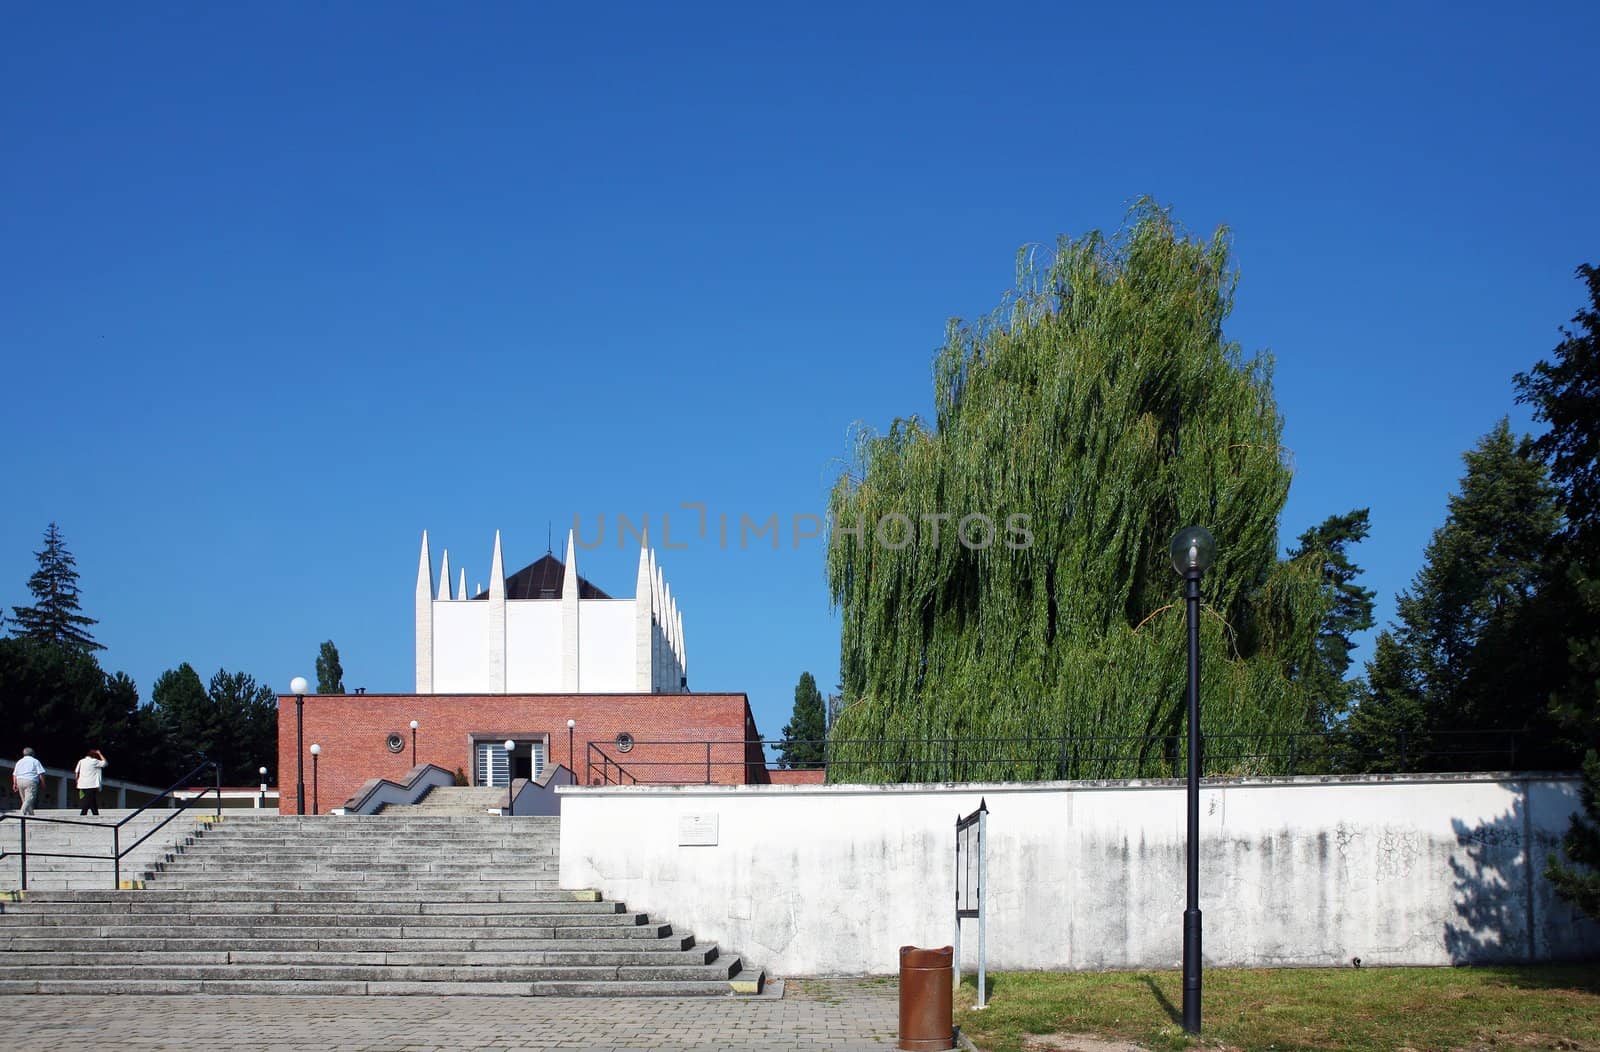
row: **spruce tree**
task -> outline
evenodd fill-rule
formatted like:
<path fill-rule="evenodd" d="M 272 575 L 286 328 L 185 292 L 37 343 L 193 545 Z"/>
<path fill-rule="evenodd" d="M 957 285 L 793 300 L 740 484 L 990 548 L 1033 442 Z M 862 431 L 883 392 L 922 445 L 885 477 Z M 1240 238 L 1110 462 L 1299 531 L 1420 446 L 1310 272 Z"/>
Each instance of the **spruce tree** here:
<path fill-rule="evenodd" d="M 1549 361 L 1539 361 L 1529 372 L 1516 375 L 1519 401 L 1532 405 L 1534 418 L 1550 426 L 1533 444 L 1550 466 L 1552 480 L 1559 489 L 1566 526 L 1550 558 L 1554 586 L 1544 621 L 1565 645 L 1564 675 L 1551 692 L 1551 712 L 1573 744 L 1585 750 L 1581 796 L 1585 810 L 1574 818 L 1563 842 L 1567 862 L 1551 855 L 1545 872 L 1560 894 L 1592 918 L 1600 921 L 1600 268 L 1584 264 L 1576 271 L 1587 287 L 1588 304 L 1577 313 Z"/>
<path fill-rule="evenodd" d="M 66 546 L 56 523 L 51 522 L 46 529 L 44 549 L 35 553 L 39 566 L 27 583 L 35 601 L 33 606 L 13 607 L 14 635 L 41 641 L 72 650 L 91 652 L 104 649 L 86 630 L 98 622 L 81 614 L 77 571 L 74 558 Z"/>
<path fill-rule="evenodd" d="M 1023 256 L 1016 290 L 993 316 L 973 324 L 952 323 L 934 365 L 935 418 L 900 420 L 884 435 L 863 434 L 831 497 L 828 567 L 832 599 L 842 612 L 841 668 L 846 698 L 830 759 L 851 764 L 852 777 L 886 781 L 1003 774 L 1011 778 L 1167 774 L 1182 767 L 1176 744 L 1185 720 L 1186 634 L 1182 581 L 1169 564 L 1168 541 L 1184 525 L 1204 525 L 1218 538 L 1218 559 L 1202 583 L 1203 730 L 1230 736 L 1229 752 L 1255 756 L 1279 750 L 1278 735 L 1305 729 L 1312 702 L 1293 672 L 1314 662 L 1324 602 L 1320 559 L 1279 560 L 1277 524 L 1290 481 L 1267 356 L 1250 356 L 1223 335 L 1237 280 L 1227 234 L 1192 240 L 1158 207 L 1145 201 L 1120 232 L 1060 240 L 1052 260 L 1037 269 Z M 1095 737 L 1137 740 L 1074 753 L 1070 741 Z M 846 745 L 844 739 L 905 741 L 905 746 Z M 1114 752 L 1121 758 L 1089 765 L 1086 756 Z"/>
<path fill-rule="evenodd" d="M 811 673 L 803 672 L 794 691 L 794 705 L 791 718 L 782 731 L 784 740 L 779 749 L 779 766 L 786 768 L 813 769 L 822 766 L 825 758 L 824 739 L 827 733 L 826 712 L 821 694 Z"/>
<path fill-rule="evenodd" d="M 1320 562 L 1326 608 L 1316 640 L 1317 661 L 1302 674 L 1314 705 L 1313 719 L 1315 730 L 1332 730 L 1346 714 L 1359 688 L 1359 681 L 1346 680 L 1354 634 L 1373 628 L 1373 591 L 1355 583 L 1362 570 L 1349 557 L 1348 548 L 1369 536 L 1369 509 L 1363 508 L 1332 516 L 1301 534 L 1297 547 L 1288 553 L 1290 559 L 1311 558 Z"/>
<path fill-rule="evenodd" d="M 1382 636 L 1367 670 L 1367 691 L 1350 723 L 1361 747 L 1388 770 L 1398 766 L 1475 769 L 1507 764 L 1539 766 L 1562 754 L 1553 726 L 1539 705 L 1530 708 L 1526 699 L 1550 681 L 1550 633 L 1538 627 L 1544 615 L 1538 600 L 1548 581 L 1544 558 L 1560 525 L 1560 513 L 1544 467 L 1526 438 L 1515 437 L 1504 419 L 1465 456 L 1466 469 L 1459 492 L 1449 498 L 1446 522 L 1436 530 L 1424 554 L 1424 566 L 1397 601 L 1397 617 Z M 1519 730 L 1516 756 L 1507 752 L 1512 740 L 1488 732 Z M 1402 760 L 1402 732 L 1408 735 Z"/>
<path fill-rule="evenodd" d="M 332 695 L 346 693 L 342 680 L 342 667 L 337 649 L 332 640 L 322 642 L 315 664 L 317 679 L 317 694 L 322 695 Z"/>

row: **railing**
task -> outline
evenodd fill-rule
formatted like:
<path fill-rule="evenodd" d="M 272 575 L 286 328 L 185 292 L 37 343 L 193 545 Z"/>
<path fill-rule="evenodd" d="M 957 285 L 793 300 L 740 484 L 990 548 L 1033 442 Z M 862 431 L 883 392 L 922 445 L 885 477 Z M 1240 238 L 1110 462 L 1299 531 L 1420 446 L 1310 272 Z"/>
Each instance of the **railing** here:
<path fill-rule="evenodd" d="M 161 792 L 157 797 L 115 823 L 94 822 L 81 819 L 62 819 L 12 813 L 0 815 L 0 823 L 16 820 L 19 824 L 19 888 L 26 891 L 28 883 L 28 826 L 30 822 L 109 829 L 113 832 L 110 855 L 65 852 L 31 852 L 35 858 L 74 858 L 112 861 L 113 874 L 112 890 L 120 888 L 121 860 L 157 832 L 207 795 L 215 794 L 217 818 L 221 817 L 221 798 L 220 765 L 206 760 Z M 172 807 L 163 819 L 125 847 L 121 845 L 122 827 L 166 799 Z M 213 772 L 214 786 L 181 801 L 175 795 L 177 791 L 192 786 L 196 777 L 209 769 Z"/>
<path fill-rule="evenodd" d="M 677 784 L 758 784 L 768 781 L 765 749 L 821 748 L 822 763 L 796 763 L 794 769 L 824 769 L 829 783 L 857 783 L 1094 780 L 1184 777 L 1187 766 L 1186 736 L 1070 736 L 1002 738 L 847 739 L 766 741 L 746 740 L 688 740 L 634 741 L 628 753 L 619 755 L 613 742 L 588 742 L 584 783 L 588 785 Z M 1523 746 L 1520 731 L 1468 731 L 1376 736 L 1339 731 L 1280 734 L 1203 734 L 1200 765 L 1204 777 L 1511 770 L 1538 758 Z"/>

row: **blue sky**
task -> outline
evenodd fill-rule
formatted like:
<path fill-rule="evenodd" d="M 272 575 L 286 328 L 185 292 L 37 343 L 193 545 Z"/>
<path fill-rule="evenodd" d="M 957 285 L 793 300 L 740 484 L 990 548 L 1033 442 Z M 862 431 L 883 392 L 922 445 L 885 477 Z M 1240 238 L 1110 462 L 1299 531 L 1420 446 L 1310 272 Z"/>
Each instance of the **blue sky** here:
<path fill-rule="evenodd" d="M 46 522 L 61 523 L 108 666 L 149 686 L 178 662 L 247 671 L 279 688 L 311 670 L 320 640 L 339 644 L 349 687 L 412 689 L 412 584 L 421 530 L 480 582 L 499 528 L 510 571 L 538 557 L 575 517 L 614 528 L 579 568 L 612 594 L 631 594 L 634 553 L 615 546 L 615 515 L 659 517 L 693 501 L 735 517 L 820 513 L 855 421 L 878 427 L 931 406 L 930 363 L 948 317 L 986 313 L 1011 284 L 1018 247 L 1118 224 L 1134 198 L 1152 194 L 1194 232 L 1231 227 L 1242 279 L 1230 337 L 1277 355 L 1276 390 L 1297 475 L 1281 527 L 1284 544 L 1328 514 L 1371 505 L 1373 535 L 1356 553 L 1386 617 L 1418 566 L 1469 448 L 1503 413 L 1527 428 L 1510 377 L 1550 352 L 1581 300 L 1575 265 L 1600 261 L 1592 76 L 1595 5 L 1367 7 L 1143 8 L 1009 5 L 991 12 L 863 5 L 753 13 L 753 5 L 575 9 L 533 4 L 13 8 L 0 48 L 0 328 L 6 395 L 0 426 L 6 485 L 0 508 L 0 604 L 22 603 Z M 684 614 L 694 688 L 748 691 L 763 732 L 780 732 L 801 670 L 832 686 L 839 648 L 818 539 L 794 544 L 787 529 L 782 548 L 725 549 L 697 538 L 662 561 Z"/>

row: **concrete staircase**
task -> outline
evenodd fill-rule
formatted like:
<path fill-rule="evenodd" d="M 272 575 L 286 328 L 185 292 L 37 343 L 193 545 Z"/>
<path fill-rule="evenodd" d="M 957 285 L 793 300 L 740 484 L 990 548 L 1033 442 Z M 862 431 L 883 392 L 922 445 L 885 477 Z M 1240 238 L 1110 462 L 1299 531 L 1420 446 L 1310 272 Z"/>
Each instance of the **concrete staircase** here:
<path fill-rule="evenodd" d="M 28 885 L 31 890 L 111 890 L 117 885 L 111 856 L 114 840 L 110 826 L 135 814 L 133 809 L 102 809 L 101 815 L 80 817 L 76 809 L 41 810 L 27 823 Z M 169 809 L 149 809 L 122 826 L 116 843 L 125 850 L 149 832 L 151 836 L 121 859 L 121 880 L 138 880 L 175 850 L 191 842 L 201 823 L 214 813 L 214 808 L 194 807 L 174 816 Z M 0 823 L 0 891 L 17 890 L 21 885 L 21 854 L 22 822 L 13 814 Z M 45 857 L 49 855 L 71 855 L 95 857 Z M 67 819 L 70 825 L 44 819 Z"/>
<path fill-rule="evenodd" d="M 507 805 L 507 790 L 503 788 L 483 787 L 440 786 L 433 788 L 414 805 L 385 805 L 378 813 L 389 816 L 483 815 L 487 813 L 499 814 Z"/>
<path fill-rule="evenodd" d="M 559 831 L 557 819 L 409 814 L 404 817 L 228 817 L 157 868 L 141 891 L 67 890 L 33 892 L 0 907 L 0 993 L 233 993 L 305 995 L 402 994 L 685 996 L 760 992 L 764 976 L 746 971 L 738 958 L 591 892 L 557 888 Z"/>

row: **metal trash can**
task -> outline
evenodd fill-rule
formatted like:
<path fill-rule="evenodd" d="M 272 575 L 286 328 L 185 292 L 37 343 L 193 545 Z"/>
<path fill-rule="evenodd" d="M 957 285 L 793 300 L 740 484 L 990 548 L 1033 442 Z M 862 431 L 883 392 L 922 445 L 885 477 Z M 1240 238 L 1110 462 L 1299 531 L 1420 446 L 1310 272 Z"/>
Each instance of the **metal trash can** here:
<path fill-rule="evenodd" d="M 953 981 L 953 946 L 928 950 L 904 945 L 900 950 L 899 985 L 899 1034 L 898 1048 L 907 1052 L 942 1052 L 955 1048 L 952 1001 Z"/>

